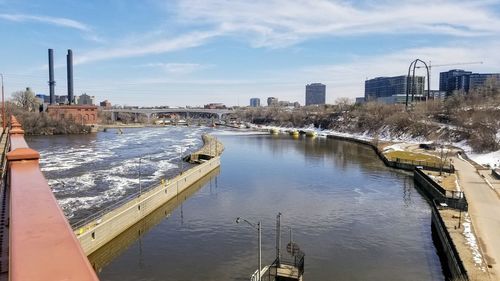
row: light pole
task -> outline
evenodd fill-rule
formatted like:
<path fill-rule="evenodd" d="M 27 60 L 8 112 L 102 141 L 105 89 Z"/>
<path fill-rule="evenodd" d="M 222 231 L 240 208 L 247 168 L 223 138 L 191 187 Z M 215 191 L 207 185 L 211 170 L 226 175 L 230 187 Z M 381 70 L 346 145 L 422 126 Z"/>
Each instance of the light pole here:
<path fill-rule="evenodd" d="M 2 114 L 3 128 L 5 132 L 6 125 L 5 108 L 4 91 L 4 80 L 3 75 L 1 72 L 0 74 L 2 85 L 2 89 L 1 87 L 2 93 Z"/>
<path fill-rule="evenodd" d="M 141 175 L 141 160 L 144 158 L 146 158 L 146 156 L 140 156 L 139 159 L 139 197 L 141 196 L 142 192 Z M 149 159 L 151 159 L 151 156 L 149 156 Z"/>
<path fill-rule="evenodd" d="M 183 160 L 182 155 L 183 149 L 181 145 L 180 148 L 180 155 L 179 153 L 180 161 L 181 173 L 182 175 L 183 169 Z"/>
<path fill-rule="evenodd" d="M 238 222 L 243 221 L 245 222 L 253 228 L 257 230 L 258 232 L 258 271 L 257 277 L 258 275 L 257 281 L 261 281 L 261 236 L 261 223 L 260 221 L 255 224 L 250 222 L 244 218 L 238 217 L 236 219 L 236 223 L 240 223 Z"/>

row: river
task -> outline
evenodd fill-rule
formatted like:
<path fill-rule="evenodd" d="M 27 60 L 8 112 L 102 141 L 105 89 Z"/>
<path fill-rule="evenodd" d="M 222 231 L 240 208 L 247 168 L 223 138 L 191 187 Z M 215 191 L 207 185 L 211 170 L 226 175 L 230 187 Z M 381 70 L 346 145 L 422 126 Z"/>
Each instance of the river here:
<path fill-rule="evenodd" d="M 31 147 L 40 151 L 42 169 L 66 215 L 74 222 L 139 190 L 139 160 L 141 156 L 141 186 L 145 188 L 165 177 L 170 177 L 181 170 L 179 158 L 181 151 L 192 151 L 201 145 L 201 132 L 213 132 L 225 146 L 220 171 L 181 201 L 165 210 L 164 216 L 157 220 L 124 246 L 117 255 L 99 266 L 100 280 L 247 280 L 256 268 L 257 254 L 257 232 L 247 225 L 235 223 L 235 218 L 241 216 L 253 222 L 262 221 L 263 265 L 273 262 L 275 254 L 275 219 L 278 212 L 282 212 L 283 240 L 288 240 L 288 228 L 292 226 L 294 239 L 306 254 L 304 280 L 445 280 L 439 259 L 432 241 L 430 207 L 415 188 L 411 175 L 385 167 L 370 148 L 353 143 L 321 138 L 293 138 L 289 136 L 260 135 L 204 128 L 167 127 L 159 128 L 126 129 L 122 135 L 113 130 L 92 135 L 31 137 L 27 140 Z"/>

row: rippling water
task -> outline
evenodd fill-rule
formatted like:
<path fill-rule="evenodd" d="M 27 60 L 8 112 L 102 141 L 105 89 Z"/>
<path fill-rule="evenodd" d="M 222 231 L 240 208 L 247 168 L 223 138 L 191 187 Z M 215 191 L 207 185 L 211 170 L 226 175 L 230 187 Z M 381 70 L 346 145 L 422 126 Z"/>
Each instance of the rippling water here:
<path fill-rule="evenodd" d="M 139 169 L 141 174 L 141 185 L 144 189 L 159 181 L 164 177 L 170 177 L 178 173 L 181 168 L 180 159 L 181 151 L 185 155 L 200 146 L 202 142 L 200 135 L 208 129 L 200 127 L 190 128 L 174 127 L 155 129 L 124 129 L 124 134 L 119 134 L 114 129 L 96 134 L 64 136 L 34 137 L 28 139 L 29 145 L 41 153 L 41 167 L 67 217 L 72 221 L 81 219 L 130 194 L 139 192 Z M 188 168 L 189 164 L 183 163 L 182 168 Z"/>
<path fill-rule="evenodd" d="M 101 280 L 247 280 L 256 267 L 257 251 L 257 235 L 253 229 L 245 225 L 235 223 L 235 217 L 242 216 L 254 221 L 261 220 L 263 225 L 263 265 L 274 260 L 274 227 L 276 213 L 282 212 L 284 229 L 292 225 L 295 239 L 306 254 L 305 280 L 444 280 L 439 260 L 432 241 L 429 206 L 414 187 L 412 178 L 404 173 L 386 168 L 371 149 L 352 143 L 323 139 L 292 138 L 288 136 L 245 135 L 229 132 L 216 132 L 226 148 L 222 158 L 220 174 L 201 187 L 190 191 L 190 195 L 162 211 L 159 218 L 138 232 L 117 257 L 110 261 L 99 273 Z M 179 164 L 175 159 L 179 144 L 192 149 L 201 144 L 199 134 L 208 129 L 194 128 L 129 129 L 123 135 L 100 133 L 92 137 L 86 136 L 38 137 L 30 140 L 30 145 L 42 153 L 42 166 L 67 214 L 75 216 L 83 211 L 105 205 L 107 201 L 137 190 L 136 165 L 138 155 L 155 155 L 148 165 L 145 181 L 153 182 L 164 174 L 174 174 Z M 66 150 L 71 152 L 66 155 L 60 156 Z"/>

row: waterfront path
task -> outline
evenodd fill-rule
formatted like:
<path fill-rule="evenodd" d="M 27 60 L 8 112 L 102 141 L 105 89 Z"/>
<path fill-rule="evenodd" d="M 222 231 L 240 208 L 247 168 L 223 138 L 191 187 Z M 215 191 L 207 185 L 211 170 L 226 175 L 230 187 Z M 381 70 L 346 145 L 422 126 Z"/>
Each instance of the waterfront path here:
<path fill-rule="evenodd" d="M 453 163 L 458 173 L 460 184 L 466 196 L 469 206 L 468 211 L 472 221 L 478 239 L 486 260 L 487 264 L 491 266 L 489 270 L 493 280 L 500 280 L 499 270 L 500 262 L 500 241 L 499 237 L 500 231 L 500 199 L 497 194 L 485 181 L 479 174 L 474 166 L 465 160 L 454 157 Z"/>

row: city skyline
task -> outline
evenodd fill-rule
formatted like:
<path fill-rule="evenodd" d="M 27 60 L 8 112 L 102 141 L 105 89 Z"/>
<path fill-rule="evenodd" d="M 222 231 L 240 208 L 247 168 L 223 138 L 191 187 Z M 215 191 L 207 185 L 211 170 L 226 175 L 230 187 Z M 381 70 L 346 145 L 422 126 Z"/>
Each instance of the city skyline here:
<path fill-rule="evenodd" d="M 246 105 L 251 97 L 276 97 L 280 100 L 304 102 L 304 85 L 316 82 L 324 83 L 333 94 L 327 96 L 326 103 L 333 103 L 337 98 L 346 97 L 353 99 L 364 95 L 364 80 L 377 77 L 405 75 L 410 62 L 416 58 L 438 64 L 481 61 L 485 64 L 432 69 L 431 88 L 438 89 L 439 72 L 457 68 L 479 73 L 500 72 L 500 39 L 500 5 L 494 1 L 442 1 L 438 3 L 388 0 L 375 4 L 370 1 L 255 1 L 150 1 L 142 3 L 112 1 L 108 3 L 93 1 L 73 3 L 54 1 L 49 4 L 32 1 L 21 2 L 0 0 L 0 36 L 5 39 L 2 48 L 0 73 L 4 73 L 6 96 L 30 86 L 37 94 L 48 94 L 47 48 L 54 48 L 55 57 L 56 95 L 66 95 L 65 53 L 71 48 L 74 53 L 75 96 L 85 92 L 100 101 L 107 99 L 114 104 L 143 106 L 161 104 L 174 106 L 197 105 L 219 102 L 229 105 Z M 477 48 L 476 41 L 481 41 L 481 48 Z"/>

